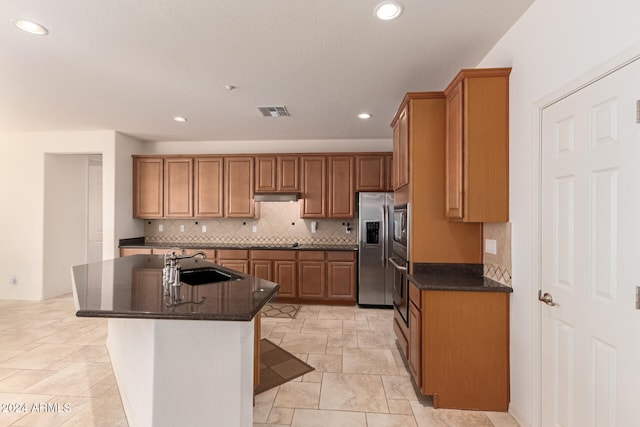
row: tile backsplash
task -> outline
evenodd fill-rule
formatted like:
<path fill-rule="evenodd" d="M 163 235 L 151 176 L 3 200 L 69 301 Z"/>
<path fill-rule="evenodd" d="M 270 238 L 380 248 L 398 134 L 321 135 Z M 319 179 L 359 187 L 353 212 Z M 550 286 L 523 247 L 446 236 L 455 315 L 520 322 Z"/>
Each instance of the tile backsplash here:
<path fill-rule="evenodd" d="M 484 252 L 483 257 L 484 276 L 488 277 L 506 285 L 512 286 L 511 263 L 511 223 L 483 223 L 483 239 L 491 239 L 496 241 L 496 254 Z"/>
<path fill-rule="evenodd" d="M 292 244 L 357 245 L 357 218 L 340 220 L 334 219 L 323 219 L 313 220 L 300 218 L 300 208 L 298 203 L 278 202 L 260 202 L 259 210 L 260 214 L 259 218 L 249 219 L 222 218 L 218 219 L 169 219 L 145 220 L 145 242 L 154 244 L 175 243 L 200 245 L 207 244 L 279 244 L 285 245 Z M 312 234 L 311 229 L 312 220 L 317 222 L 317 232 Z M 347 224 L 350 224 L 351 232 L 347 233 Z M 161 225 L 164 231 L 158 231 Z M 206 232 L 202 231 L 206 226 Z"/>

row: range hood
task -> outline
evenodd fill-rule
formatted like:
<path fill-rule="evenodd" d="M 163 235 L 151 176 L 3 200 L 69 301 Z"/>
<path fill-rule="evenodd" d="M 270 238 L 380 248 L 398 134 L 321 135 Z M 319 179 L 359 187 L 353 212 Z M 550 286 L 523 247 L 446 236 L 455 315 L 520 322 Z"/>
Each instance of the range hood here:
<path fill-rule="evenodd" d="M 270 192 L 272 193 L 264 192 L 260 193 L 255 193 L 253 199 L 257 202 L 296 202 L 299 198 L 299 192 Z"/>

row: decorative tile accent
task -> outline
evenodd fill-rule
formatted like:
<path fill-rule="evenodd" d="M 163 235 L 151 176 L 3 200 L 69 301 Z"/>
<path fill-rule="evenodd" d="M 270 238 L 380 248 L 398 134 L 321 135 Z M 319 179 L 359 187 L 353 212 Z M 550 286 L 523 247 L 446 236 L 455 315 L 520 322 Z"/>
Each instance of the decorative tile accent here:
<path fill-rule="evenodd" d="M 512 279 L 511 272 L 510 268 L 484 262 L 484 276 L 508 286 L 512 286 Z"/>
<path fill-rule="evenodd" d="M 274 202 L 260 202 L 260 218 L 250 219 L 223 218 L 217 219 L 172 219 L 149 220 L 145 221 L 145 242 L 155 244 L 185 244 L 200 245 L 215 244 L 224 245 L 239 244 L 274 245 L 311 244 L 334 245 L 357 245 L 357 218 L 345 220 L 317 220 L 317 233 L 311 233 L 311 220 L 300 218 L 300 209 L 298 203 Z M 351 225 L 351 232 L 346 234 L 346 223 Z M 202 232 L 202 226 L 206 226 L 206 232 Z M 164 231 L 158 231 L 161 224 Z M 255 225 L 257 232 L 252 231 Z"/>

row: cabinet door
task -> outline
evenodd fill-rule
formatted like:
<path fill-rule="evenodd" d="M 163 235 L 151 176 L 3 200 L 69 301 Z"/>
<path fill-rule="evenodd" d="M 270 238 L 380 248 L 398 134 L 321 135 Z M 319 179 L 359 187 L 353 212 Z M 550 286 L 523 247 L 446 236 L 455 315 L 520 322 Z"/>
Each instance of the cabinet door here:
<path fill-rule="evenodd" d="M 394 171 L 393 166 L 393 155 L 385 155 L 385 191 L 394 191 L 393 182 L 393 175 Z"/>
<path fill-rule="evenodd" d="M 203 218 L 210 217 L 222 217 L 224 213 L 223 210 L 223 159 L 220 157 L 203 157 L 194 159 L 194 174 L 195 178 L 194 189 L 194 206 L 195 216 Z"/>
<path fill-rule="evenodd" d="M 381 155 L 374 155 L 370 156 L 356 156 L 356 191 L 386 191 L 386 179 L 385 173 L 386 163 L 385 165 L 386 157 Z"/>
<path fill-rule="evenodd" d="M 254 203 L 253 199 L 254 187 L 254 169 L 252 157 L 224 157 L 224 164 L 225 186 L 225 217 L 254 217 Z"/>
<path fill-rule="evenodd" d="M 326 270 L 325 261 L 309 261 L 305 260 L 298 262 L 298 295 L 300 299 L 325 299 Z"/>
<path fill-rule="evenodd" d="M 336 300 L 355 301 L 356 297 L 356 269 L 355 262 L 343 261 L 329 261 L 327 264 L 328 271 L 327 278 L 327 298 L 330 300 Z"/>
<path fill-rule="evenodd" d="M 277 191 L 277 162 L 275 156 L 259 156 L 255 158 L 255 165 L 256 169 L 255 176 L 255 192 L 273 192 Z"/>
<path fill-rule="evenodd" d="M 331 218 L 353 218 L 355 209 L 354 173 L 354 160 L 353 156 L 330 156 L 329 159 L 329 216 Z"/>
<path fill-rule="evenodd" d="M 193 217 L 193 158 L 165 158 L 164 165 L 164 216 L 169 218 L 174 217 L 182 218 L 187 217 Z"/>
<path fill-rule="evenodd" d="M 250 260 L 251 275 L 258 277 L 262 279 L 271 281 L 273 278 L 272 265 L 272 261 L 266 260 Z"/>
<path fill-rule="evenodd" d="M 327 187 L 326 168 L 326 156 L 303 156 L 301 159 L 301 183 L 302 199 L 300 200 L 301 214 L 301 218 L 327 218 L 326 201 L 326 191 Z"/>
<path fill-rule="evenodd" d="M 120 248 L 120 257 L 121 257 L 140 254 L 152 254 L 152 249 L 150 248 L 132 248 L 122 247 L 124 248 Z"/>
<path fill-rule="evenodd" d="M 393 127 L 393 144 L 392 165 L 391 169 L 392 173 L 391 180 L 392 189 L 395 190 L 399 188 L 399 177 L 400 141 L 400 132 L 399 121 L 396 121 Z"/>
<path fill-rule="evenodd" d="M 162 158 L 134 158 L 133 163 L 133 216 L 136 218 L 161 218 L 163 214 L 164 199 L 163 198 L 163 188 L 164 162 Z"/>
<path fill-rule="evenodd" d="M 409 135 L 409 104 L 407 104 L 401 113 L 398 120 L 398 147 L 397 151 L 398 155 L 398 159 L 396 163 L 397 169 L 397 188 L 403 187 L 409 183 Z"/>
<path fill-rule="evenodd" d="M 463 106 L 463 83 L 461 80 L 447 96 L 446 103 L 446 150 L 445 159 L 446 173 L 445 192 L 446 216 L 451 219 L 462 219 L 463 215 Z"/>
<path fill-rule="evenodd" d="M 421 364 L 422 366 L 422 317 L 421 312 L 413 303 L 409 303 L 409 341 L 408 345 L 409 349 L 408 361 L 409 369 L 419 389 L 422 385 Z"/>
<path fill-rule="evenodd" d="M 299 160 L 298 156 L 277 156 L 277 169 L 278 173 L 277 180 L 277 191 L 287 191 L 296 192 L 300 191 L 299 175 Z"/>
<path fill-rule="evenodd" d="M 278 297 L 291 298 L 295 298 L 297 295 L 297 286 L 296 265 L 296 261 L 287 261 L 277 260 L 273 262 L 274 267 L 273 272 L 273 281 L 279 284 L 280 288 L 278 292 Z"/>

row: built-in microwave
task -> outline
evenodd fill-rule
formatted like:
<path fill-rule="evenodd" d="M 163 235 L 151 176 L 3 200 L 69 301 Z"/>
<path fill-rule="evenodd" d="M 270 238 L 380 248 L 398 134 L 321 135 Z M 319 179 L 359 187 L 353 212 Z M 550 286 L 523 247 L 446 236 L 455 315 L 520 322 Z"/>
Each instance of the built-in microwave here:
<path fill-rule="evenodd" d="M 393 225 L 393 241 L 407 248 L 407 243 L 408 235 L 407 237 L 408 221 L 408 209 L 407 205 L 398 205 L 394 206 Z"/>

